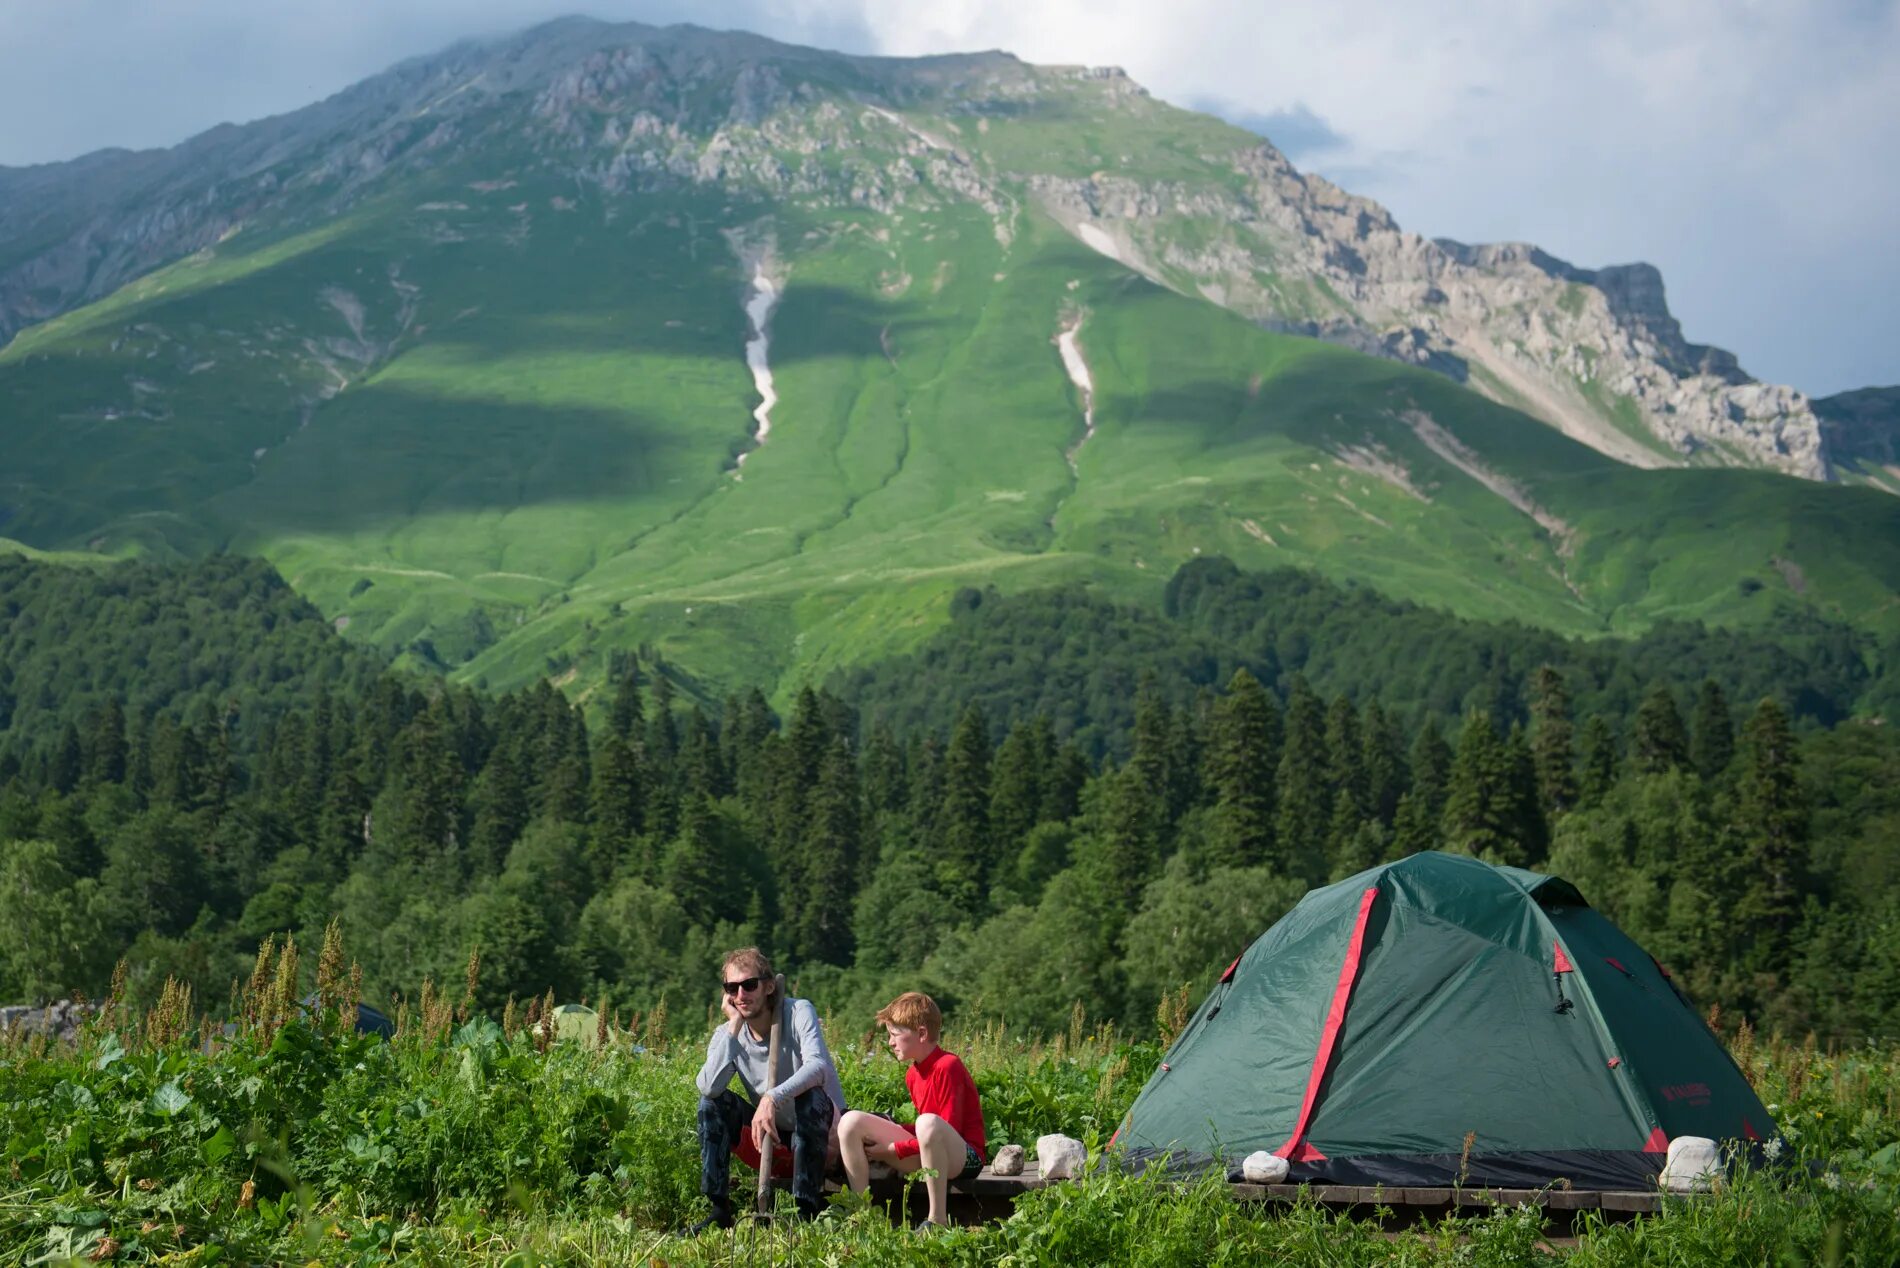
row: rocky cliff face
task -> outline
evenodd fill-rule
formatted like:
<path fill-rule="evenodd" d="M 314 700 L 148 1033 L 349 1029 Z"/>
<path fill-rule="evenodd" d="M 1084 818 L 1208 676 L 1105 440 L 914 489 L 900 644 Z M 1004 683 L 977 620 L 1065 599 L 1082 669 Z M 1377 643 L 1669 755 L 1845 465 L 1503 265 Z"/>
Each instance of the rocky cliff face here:
<path fill-rule="evenodd" d="M 1800 391 L 1753 381 L 1727 352 L 1688 343 L 1668 310 L 1660 274 L 1646 264 L 1582 270 L 1524 244 L 1468 245 L 1405 232 L 1382 207 L 1296 170 L 1276 149 L 1243 132 L 1155 101 L 1116 69 L 1029 66 L 1001 53 L 905 60 L 845 57 L 738 34 L 569 20 L 404 64 L 304 111 L 240 127 L 222 127 L 162 153 L 102 153 L 66 164 L 0 171 L 0 337 L 116 290 L 134 277 L 249 226 L 315 223 L 413 175 L 453 162 L 537 163 L 609 198 L 678 183 L 719 186 L 748 199 L 886 212 L 956 199 L 982 207 L 1004 241 L 1032 208 L 1053 216 L 1085 243 L 1165 285 L 1212 300 L 1275 329 L 1308 334 L 1438 370 L 1629 463 L 1651 466 L 1703 463 L 1771 467 L 1815 480 L 1864 477 L 1860 461 L 1838 470 L 1833 447 L 1858 445 L 1852 423 L 1827 427 Z"/>
<path fill-rule="evenodd" d="M 1828 451 L 1839 467 L 1891 492 L 1900 492 L 1900 385 L 1851 391 L 1816 400 L 1814 404 Z"/>

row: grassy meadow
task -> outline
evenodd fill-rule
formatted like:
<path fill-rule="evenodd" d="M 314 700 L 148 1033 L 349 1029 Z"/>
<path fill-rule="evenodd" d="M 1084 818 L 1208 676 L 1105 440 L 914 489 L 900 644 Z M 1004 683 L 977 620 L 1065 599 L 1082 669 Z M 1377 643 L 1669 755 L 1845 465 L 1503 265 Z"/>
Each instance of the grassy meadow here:
<path fill-rule="evenodd" d="M 1217 1180 L 1176 1184 L 1108 1172 L 1023 1197 L 1009 1220 L 920 1240 L 875 1209 L 841 1198 L 835 1224 L 757 1228 L 685 1242 L 667 1231 L 699 1211 L 693 1116 L 701 1027 L 676 1012 L 600 1023 L 597 1043 L 548 1040 L 531 1022 L 540 1002 L 492 1021 L 426 986 L 392 1042 L 343 1032 L 335 1002 L 350 996 L 333 957 L 320 966 L 319 992 L 331 1002 L 308 1014 L 293 1006 L 296 960 L 263 956 L 227 1027 L 206 1020 L 177 992 L 141 1017 L 112 1002 L 75 1047 L 12 1035 L 0 1050 L 0 1129 L 8 1164 L 0 1189 L 0 1265 L 93 1261 L 168 1263 L 653 1263 L 1177 1264 L 1181 1262 L 1406 1265 L 1801 1263 L 1889 1265 L 1900 1255 L 1900 1053 L 1890 1047 L 1831 1052 L 1739 1031 L 1730 1047 L 1778 1118 L 1789 1165 L 1630 1223 L 1587 1217 L 1568 1238 L 1548 1238 L 1537 1211 L 1500 1209 L 1395 1231 L 1306 1204 L 1264 1211 L 1232 1203 Z M 1068 1033 L 1037 1040 L 989 1027 L 949 1035 L 978 1078 L 993 1147 L 1063 1130 L 1098 1151 L 1162 1054 L 1160 1039 L 1091 1028 L 1079 1009 Z M 854 1018 L 827 1019 L 848 1100 L 891 1110 L 905 1103 L 900 1068 Z"/>
<path fill-rule="evenodd" d="M 948 595 L 973 583 L 1015 592 L 1079 580 L 1114 598 L 1152 603 L 1175 568 L 1196 556 L 1223 555 L 1248 568 L 1303 566 L 1472 617 L 1517 619 L 1573 635 L 1637 632 L 1669 617 L 1748 625 L 1792 604 L 1891 632 L 1900 570 L 1900 506 L 1882 495 L 1743 471 L 1629 469 L 1434 374 L 1261 329 L 1218 306 L 1161 288 L 1082 244 L 1026 203 L 1004 218 L 962 200 L 923 195 L 888 213 L 815 200 L 765 204 L 694 186 L 621 200 L 546 175 L 526 155 L 488 149 L 357 203 L 323 223 L 262 224 L 18 337 L 0 353 L 0 405 L 16 467 L 1 532 L 40 551 L 195 555 L 218 549 L 265 556 L 346 635 L 404 663 L 504 690 L 550 675 L 578 694 L 602 681 L 612 652 L 650 647 L 716 697 L 738 686 L 765 685 L 778 702 L 835 669 L 911 649 L 945 621 Z M 770 439 L 735 473 L 757 399 L 743 359 L 745 278 L 727 230 L 773 242 L 785 290 L 770 327 L 777 404 Z M 999 164 L 1025 146 L 1092 164 L 1102 143 L 1086 110 L 1066 130 L 1054 116 L 997 121 L 982 135 Z M 1095 387 L 1092 439 L 1053 339 L 1074 320 Z"/>

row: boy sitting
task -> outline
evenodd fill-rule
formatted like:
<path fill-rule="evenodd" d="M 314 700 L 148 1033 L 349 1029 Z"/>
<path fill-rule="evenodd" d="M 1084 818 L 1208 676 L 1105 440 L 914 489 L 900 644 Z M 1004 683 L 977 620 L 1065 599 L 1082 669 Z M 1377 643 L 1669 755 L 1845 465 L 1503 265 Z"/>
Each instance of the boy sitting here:
<path fill-rule="evenodd" d="M 889 1045 L 899 1060 L 912 1063 L 905 1080 L 917 1112 L 915 1130 L 882 1115 L 856 1111 L 845 1113 L 839 1124 L 840 1153 L 851 1191 L 862 1194 L 868 1186 L 870 1161 L 879 1161 L 905 1174 L 929 1167 L 935 1174 L 925 1178 L 930 1210 L 918 1232 L 948 1225 L 947 1202 L 949 1181 L 974 1176 L 984 1164 L 986 1137 L 979 1096 L 971 1076 L 959 1058 L 939 1045 L 942 1023 L 940 1008 L 929 996 L 918 992 L 905 992 L 878 1013 L 875 1020 L 886 1028 Z"/>

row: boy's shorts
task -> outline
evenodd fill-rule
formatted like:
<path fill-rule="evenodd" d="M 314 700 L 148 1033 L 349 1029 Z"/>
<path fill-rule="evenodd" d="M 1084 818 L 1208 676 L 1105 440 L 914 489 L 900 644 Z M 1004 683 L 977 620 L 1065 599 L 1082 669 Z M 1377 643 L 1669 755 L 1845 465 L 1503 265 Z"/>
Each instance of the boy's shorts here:
<path fill-rule="evenodd" d="M 950 1178 L 955 1181 L 967 1180 L 977 1175 L 985 1164 L 974 1146 L 965 1141 L 966 1149 L 964 1165 L 960 1172 Z M 883 1113 L 874 1113 L 875 1117 L 883 1118 L 905 1128 L 910 1134 L 912 1139 L 916 1139 L 914 1125 L 899 1123 L 892 1115 Z"/>

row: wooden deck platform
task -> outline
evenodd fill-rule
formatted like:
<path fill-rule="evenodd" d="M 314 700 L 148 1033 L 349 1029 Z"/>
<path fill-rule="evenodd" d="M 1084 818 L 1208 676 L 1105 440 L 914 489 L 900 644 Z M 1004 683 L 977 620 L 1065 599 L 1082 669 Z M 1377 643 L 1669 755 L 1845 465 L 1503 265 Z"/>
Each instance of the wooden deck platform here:
<path fill-rule="evenodd" d="M 1664 1195 L 1655 1191 L 1609 1191 L 1570 1189 L 1513 1189 L 1377 1187 L 1324 1184 L 1230 1184 L 1226 1187 L 1234 1200 L 1268 1206 L 1289 1205 L 1304 1200 L 1367 1218 L 1382 1210 L 1390 1212 L 1392 1224 L 1408 1224 L 1454 1212 L 1472 1213 L 1496 1207 L 1536 1206 L 1545 1210 L 1549 1224 L 1568 1225 L 1579 1212 L 1597 1212 L 1623 1220 L 1661 1211 Z M 1032 1170 L 1021 1176 L 996 1176 L 987 1167 L 971 1179 L 951 1182 L 952 1216 L 960 1222 L 984 1222 L 1008 1217 L 1016 1199 L 1027 1192 L 1069 1180 L 1045 1181 Z M 893 1176 L 873 1178 L 871 1190 L 873 1197 L 893 1205 L 904 1197 L 904 1182 Z M 925 1199 L 922 1184 L 912 1186 L 910 1219 L 923 1217 Z"/>

